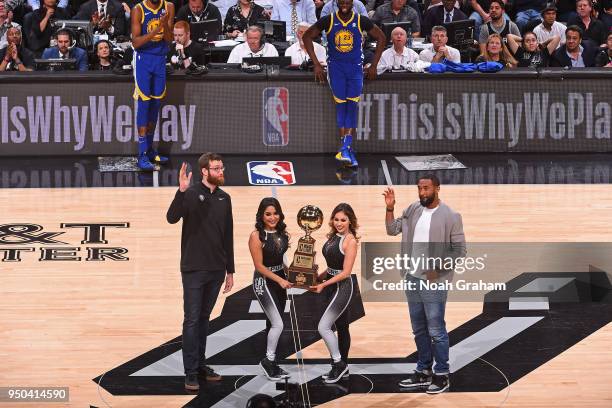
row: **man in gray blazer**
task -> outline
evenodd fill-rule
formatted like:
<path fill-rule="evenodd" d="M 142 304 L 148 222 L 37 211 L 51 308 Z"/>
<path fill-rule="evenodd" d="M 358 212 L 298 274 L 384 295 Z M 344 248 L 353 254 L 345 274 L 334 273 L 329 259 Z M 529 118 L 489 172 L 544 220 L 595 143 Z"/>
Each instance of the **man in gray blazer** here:
<path fill-rule="evenodd" d="M 435 394 L 449 390 L 449 340 L 444 318 L 447 295 L 447 289 L 432 289 L 427 287 L 427 283 L 443 284 L 452 281 L 454 261 L 466 255 L 466 248 L 461 215 L 440 201 L 438 196 L 440 189 L 439 179 L 432 174 L 420 177 L 417 181 L 419 200 L 408 207 L 399 218 L 394 218 L 395 195 L 394 190 L 389 187 L 383 193 L 386 206 L 385 224 L 388 236 L 402 233 L 402 251 L 411 255 L 411 266 L 405 276 L 408 288 L 406 291 L 412 328 L 417 349 L 418 359 L 416 370 L 409 377 L 399 383 L 400 387 L 410 388 L 427 387 L 426 393 Z M 424 267 L 415 262 L 418 257 L 427 261 Z M 453 262 L 439 262 L 449 259 Z"/>

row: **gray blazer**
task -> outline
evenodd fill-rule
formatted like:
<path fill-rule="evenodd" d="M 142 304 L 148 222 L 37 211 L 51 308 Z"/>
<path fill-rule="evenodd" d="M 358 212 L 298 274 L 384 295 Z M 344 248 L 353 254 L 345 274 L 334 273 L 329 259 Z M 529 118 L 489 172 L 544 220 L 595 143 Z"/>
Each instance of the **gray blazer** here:
<path fill-rule="evenodd" d="M 451 258 L 455 260 L 466 256 L 466 250 L 465 235 L 464 235 L 461 215 L 453 210 L 441 201 L 437 210 L 433 213 L 429 231 L 429 257 Z M 402 232 L 402 252 L 408 254 L 412 253 L 413 238 L 416 225 L 423 211 L 421 204 L 417 201 L 404 210 L 401 217 L 395 219 L 390 223 L 386 223 L 387 234 L 394 236 Z M 453 274 L 453 268 L 443 268 L 435 267 L 439 274 L 439 279 L 452 280 Z M 414 276 L 417 277 L 424 278 L 424 276 Z"/>

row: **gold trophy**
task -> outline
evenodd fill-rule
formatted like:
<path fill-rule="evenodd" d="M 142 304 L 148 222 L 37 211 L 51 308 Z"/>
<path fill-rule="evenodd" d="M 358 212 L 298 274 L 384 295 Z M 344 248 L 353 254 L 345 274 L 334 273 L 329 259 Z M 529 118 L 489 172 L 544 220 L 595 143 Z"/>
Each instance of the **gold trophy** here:
<path fill-rule="evenodd" d="M 318 265 L 315 264 L 316 251 L 314 250 L 315 246 L 315 240 L 309 235 L 314 231 L 320 228 L 323 222 L 323 213 L 317 206 L 308 205 L 301 208 L 297 215 L 297 221 L 299 226 L 305 231 L 306 235 L 298 240 L 298 245 L 294 255 L 294 259 L 288 270 L 288 279 L 295 287 L 302 288 L 307 288 L 317 284 L 317 277 Z"/>

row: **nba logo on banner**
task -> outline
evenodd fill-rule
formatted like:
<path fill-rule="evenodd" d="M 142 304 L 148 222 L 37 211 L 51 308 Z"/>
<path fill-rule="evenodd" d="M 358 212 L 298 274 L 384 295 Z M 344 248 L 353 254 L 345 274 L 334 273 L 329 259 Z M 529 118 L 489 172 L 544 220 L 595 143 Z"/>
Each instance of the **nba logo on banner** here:
<path fill-rule="evenodd" d="M 267 146 L 284 146 L 288 144 L 289 140 L 289 104 L 288 89 L 284 87 L 268 87 L 263 90 L 263 143 Z"/>
<path fill-rule="evenodd" d="M 247 163 L 247 168 L 250 185 L 290 185 L 295 184 L 295 176 L 292 163 L 288 161 L 252 161 Z"/>

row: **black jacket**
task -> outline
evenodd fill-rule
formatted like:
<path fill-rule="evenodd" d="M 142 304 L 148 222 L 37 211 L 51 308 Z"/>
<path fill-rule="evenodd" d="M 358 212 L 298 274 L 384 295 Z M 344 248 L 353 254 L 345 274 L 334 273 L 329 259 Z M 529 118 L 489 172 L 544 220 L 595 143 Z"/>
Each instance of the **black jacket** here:
<path fill-rule="evenodd" d="M 562 67 L 572 67 L 571 60 L 567 54 L 566 44 L 564 44 L 556 50 L 553 54 L 551 62 L 551 66 Z M 586 43 L 582 43 L 583 49 L 582 57 L 584 61 L 586 67 L 595 67 L 595 58 L 597 54 L 598 50 L 594 48 Z"/>
<path fill-rule="evenodd" d="M 180 264 L 181 272 L 223 270 L 229 273 L 234 273 L 233 222 L 231 199 L 229 195 L 218 187 L 211 193 L 209 189 L 200 182 L 188 188 L 184 193 L 177 191 L 173 200 L 167 212 L 167 221 L 172 224 L 176 223 L 183 218 L 181 245 L 181 260 Z"/>
<path fill-rule="evenodd" d="M 116 0 L 107 0 L 106 14 L 112 16 L 112 24 L 114 28 L 112 35 L 114 37 L 127 34 L 127 23 L 125 17 L 125 12 L 120 2 Z M 98 10 L 97 0 L 90 0 L 83 4 L 82 4 L 78 12 L 73 19 L 77 20 L 91 20 L 92 15 Z"/>

